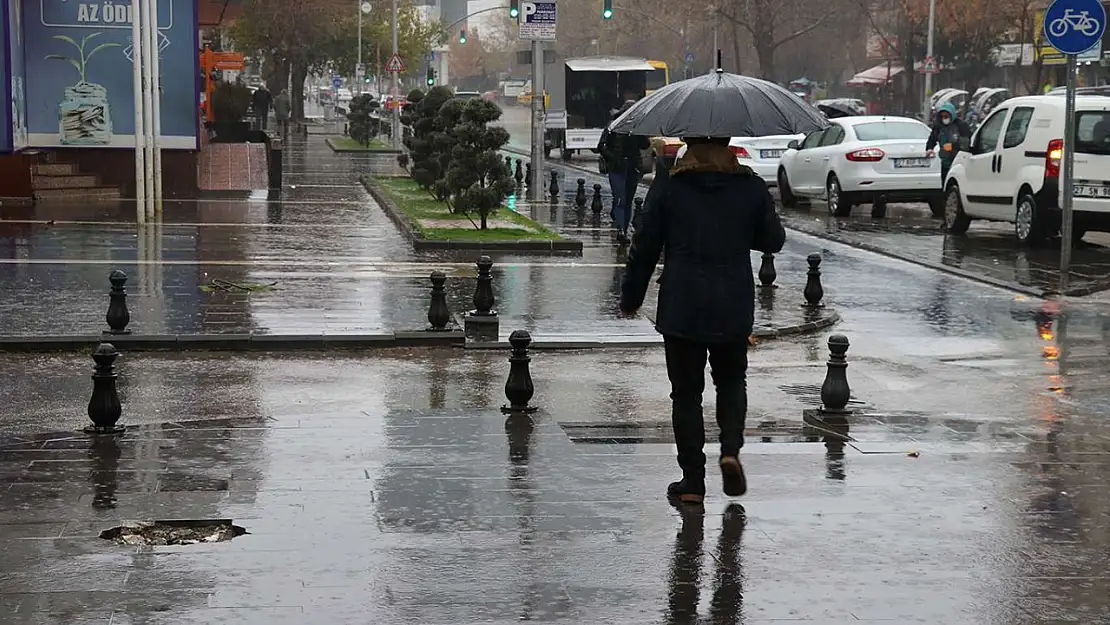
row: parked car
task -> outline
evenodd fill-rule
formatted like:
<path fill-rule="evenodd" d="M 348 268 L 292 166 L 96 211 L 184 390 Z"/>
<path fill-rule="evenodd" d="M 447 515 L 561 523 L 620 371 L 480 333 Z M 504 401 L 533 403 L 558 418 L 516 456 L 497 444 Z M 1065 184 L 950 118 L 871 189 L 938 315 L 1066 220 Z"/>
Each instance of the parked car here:
<path fill-rule="evenodd" d="M 847 216 L 855 205 L 871 203 L 873 217 L 885 217 L 888 201 L 928 201 L 934 216 L 944 212 L 939 159 L 928 156 L 925 147 L 931 128 L 915 118 L 888 116 L 858 116 L 832 119 L 828 128 L 810 133 L 802 139 L 790 142 L 777 170 L 777 178 L 781 200 L 784 206 L 791 207 L 802 197 L 825 200 L 829 213 L 838 216 Z"/>
<path fill-rule="evenodd" d="M 477 91 L 460 91 L 455 91 L 454 97 L 457 99 L 474 99 L 481 98 L 482 94 Z"/>
<path fill-rule="evenodd" d="M 973 219 L 1013 222 L 1016 239 L 1023 243 L 1035 246 L 1058 234 L 1061 226 L 1061 194 L 1060 179 L 1065 120 L 1065 100 L 1055 95 L 1039 95 L 1009 99 L 999 105 L 973 135 L 967 150 L 959 153 L 945 182 L 944 226 L 952 234 L 966 233 Z M 1076 99 L 1074 176 L 1073 180 L 1074 240 L 1080 240 L 1087 231 L 1110 231 L 1110 96 L 1086 96 Z"/>
<path fill-rule="evenodd" d="M 750 167 L 754 172 L 765 180 L 768 186 L 776 186 L 778 182 L 777 172 L 781 158 L 791 142 L 803 140 L 805 135 L 784 135 L 761 137 L 733 137 L 730 141 L 730 148 L 740 164 Z M 680 158 L 685 154 L 686 148 L 684 143 L 675 155 Z"/>

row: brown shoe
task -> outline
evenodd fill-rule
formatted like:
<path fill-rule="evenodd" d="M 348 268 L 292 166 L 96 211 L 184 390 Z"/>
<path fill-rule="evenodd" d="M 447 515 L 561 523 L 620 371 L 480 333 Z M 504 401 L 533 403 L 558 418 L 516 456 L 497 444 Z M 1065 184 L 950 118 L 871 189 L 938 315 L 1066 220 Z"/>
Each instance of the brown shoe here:
<path fill-rule="evenodd" d="M 741 464 L 737 456 L 722 456 L 719 462 L 722 474 L 723 490 L 726 495 L 732 497 L 738 497 L 744 495 L 747 489 L 746 478 Z"/>

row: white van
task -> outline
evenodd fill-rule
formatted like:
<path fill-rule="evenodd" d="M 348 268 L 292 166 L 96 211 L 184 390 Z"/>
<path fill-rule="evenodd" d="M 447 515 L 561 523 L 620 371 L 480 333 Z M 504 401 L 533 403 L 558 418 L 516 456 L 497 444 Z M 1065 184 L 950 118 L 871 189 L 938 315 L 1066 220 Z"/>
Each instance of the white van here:
<path fill-rule="evenodd" d="M 980 126 L 973 136 L 967 150 L 958 154 L 945 181 L 945 201 L 944 224 L 947 231 L 956 234 L 966 233 L 972 219 L 1013 222 L 1018 241 L 1033 246 L 1059 234 L 1061 219 L 1060 211 L 1062 192 L 1059 182 L 1065 123 L 1065 98 L 1054 95 L 1014 97 L 1001 103 Z M 1076 100 L 1076 124 L 1074 178 L 1074 239 L 1078 240 L 1088 231 L 1110 231 L 1110 96 L 1078 96 Z"/>

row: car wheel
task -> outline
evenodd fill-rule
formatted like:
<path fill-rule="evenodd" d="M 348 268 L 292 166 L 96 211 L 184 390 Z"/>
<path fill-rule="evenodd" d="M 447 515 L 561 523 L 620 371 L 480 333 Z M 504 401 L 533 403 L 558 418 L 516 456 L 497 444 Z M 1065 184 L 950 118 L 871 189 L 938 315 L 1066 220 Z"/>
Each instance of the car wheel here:
<path fill-rule="evenodd" d="M 1043 222 L 1044 218 L 1033 195 L 1027 191 L 1023 191 L 1018 197 L 1014 223 L 1015 234 L 1019 242 L 1026 245 L 1035 246 L 1042 244 L 1046 238 L 1046 230 Z"/>
<path fill-rule="evenodd" d="M 792 192 L 787 176 L 786 172 L 784 168 L 780 168 L 777 177 L 777 184 L 779 189 L 780 199 L 784 208 L 794 208 L 797 204 L 797 199 Z"/>
<path fill-rule="evenodd" d="M 831 215 L 841 217 L 851 215 L 852 206 L 843 192 L 838 179 L 835 174 L 831 174 L 828 179 L 826 187 L 826 198 L 828 210 Z"/>
<path fill-rule="evenodd" d="M 970 225 L 971 220 L 964 211 L 958 185 L 954 183 L 950 185 L 945 197 L 944 209 L 943 210 L 944 230 L 949 233 L 958 235 L 966 233 Z"/>
<path fill-rule="evenodd" d="M 945 214 L 947 201 L 946 196 L 942 190 L 938 196 L 930 200 L 928 204 L 933 218 L 943 219 Z"/>
<path fill-rule="evenodd" d="M 1077 224 L 1073 223 L 1072 239 L 1073 245 L 1077 245 L 1081 243 L 1083 238 L 1087 233 L 1088 229 Z"/>
<path fill-rule="evenodd" d="M 880 219 L 886 217 L 888 206 L 886 200 L 877 200 L 872 205 L 871 214 L 872 218 Z"/>

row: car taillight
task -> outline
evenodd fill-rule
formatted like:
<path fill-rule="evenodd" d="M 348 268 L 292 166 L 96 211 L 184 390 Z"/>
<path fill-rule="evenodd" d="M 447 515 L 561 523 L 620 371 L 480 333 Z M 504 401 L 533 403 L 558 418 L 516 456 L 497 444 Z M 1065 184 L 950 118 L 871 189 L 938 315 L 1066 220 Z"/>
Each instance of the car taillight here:
<path fill-rule="evenodd" d="M 846 156 L 847 160 L 855 162 L 876 162 L 882 160 L 885 156 L 885 152 L 877 148 L 866 148 L 850 152 Z"/>
<path fill-rule="evenodd" d="M 735 156 L 740 159 L 752 159 L 745 147 L 739 146 L 730 146 L 731 149 Z"/>
<path fill-rule="evenodd" d="M 1055 178 L 1059 177 L 1062 154 L 1063 143 L 1062 139 L 1054 139 L 1049 142 L 1046 155 L 1045 170 L 1045 178 Z"/>
<path fill-rule="evenodd" d="M 663 156 L 676 156 L 683 144 L 668 144 L 663 144 Z"/>

